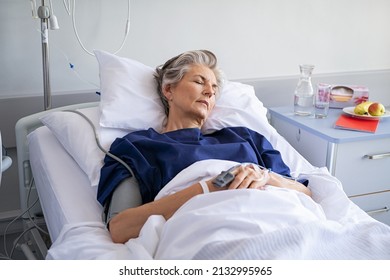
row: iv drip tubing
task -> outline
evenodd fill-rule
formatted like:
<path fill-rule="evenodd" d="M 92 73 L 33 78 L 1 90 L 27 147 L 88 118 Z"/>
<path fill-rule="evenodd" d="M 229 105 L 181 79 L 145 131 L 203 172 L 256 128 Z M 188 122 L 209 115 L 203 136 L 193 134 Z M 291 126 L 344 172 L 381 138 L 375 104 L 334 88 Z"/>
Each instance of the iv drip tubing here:
<path fill-rule="evenodd" d="M 72 19 L 72 23 L 75 35 L 80 45 L 85 52 L 93 56 L 94 56 L 94 53 L 86 48 L 80 38 L 77 29 L 76 18 L 75 11 L 76 9 L 75 0 L 72 1 L 73 5 L 71 15 Z M 130 25 L 130 0 L 127 0 L 127 7 L 128 5 L 127 14 L 127 18 L 126 22 L 125 33 L 121 44 L 119 48 L 114 52 L 112 53 L 116 54 L 122 49 L 127 39 L 129 33 Z M 69 14 L 70 8 L 70 7 L 66 5 L 65 0 L 63 2 L 67 11 L 68 11 Z"/>

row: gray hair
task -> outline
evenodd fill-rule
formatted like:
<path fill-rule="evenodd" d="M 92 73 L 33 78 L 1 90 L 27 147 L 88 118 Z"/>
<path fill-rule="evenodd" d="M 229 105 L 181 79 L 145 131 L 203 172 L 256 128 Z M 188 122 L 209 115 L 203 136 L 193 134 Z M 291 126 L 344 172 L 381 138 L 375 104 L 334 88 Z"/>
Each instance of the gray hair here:
<path fill-rule="evenodd" d="M 183 53 L 168 60 L 165 64 L 160 66 L 156 68 L 155 79 L 157 82 L 157 90 L 165 110 L 167 117 L 169 113 L 169 106 L 168 101 L 165 96 L 163 92 L 163 88 L 167 85 L 175 85 L 180 82 L 186 73 L 190 70 L 193 65 L 202 65 L 206 66 L 212 70 L 216 78 L 217 83 L 219 90 L 222 86 L 223 82 L 223 75 L 221 71 L 217 66 L 217 59 L 215 55 L 211 52 L 207 50 L 197 50 L 193 51 L 188 51 Z"/>

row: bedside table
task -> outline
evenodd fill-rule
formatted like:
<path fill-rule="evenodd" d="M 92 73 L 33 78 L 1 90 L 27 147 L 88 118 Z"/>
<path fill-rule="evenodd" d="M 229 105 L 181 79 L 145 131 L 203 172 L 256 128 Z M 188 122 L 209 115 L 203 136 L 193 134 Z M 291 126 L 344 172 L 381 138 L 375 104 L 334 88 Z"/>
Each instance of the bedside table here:
<path fill-rule="evenodd" d="M 339 116 L 343 113 L 341 109 L 330 109 L 327 119 L 315 119 L 314 116 L 304 117 L 294 115 L 292 106 L 269 108 L 271 125 L 302 155 L 313 165 L 320 167 L 326 166 L 332 175 L 338 178 L 342 183 L 344 190 L 351 200 L 373 217 L 380 221 L 390 225 L 390 117 L 380 120 L 376 133 L 369 133 L 337 129 L 334 128 L 334 124 Z"/>

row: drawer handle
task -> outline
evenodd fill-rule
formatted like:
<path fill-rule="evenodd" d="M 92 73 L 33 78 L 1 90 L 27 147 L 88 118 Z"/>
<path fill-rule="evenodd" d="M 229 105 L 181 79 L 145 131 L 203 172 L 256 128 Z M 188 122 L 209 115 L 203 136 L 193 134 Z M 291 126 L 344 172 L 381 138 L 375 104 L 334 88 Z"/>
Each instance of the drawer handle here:
<path fill-rule="evenodd" d="M 365 212 L 370 215 L 373 214 L 379 213 L 386 212 L 390 210 L 388 207 L 384 207 L 384 208 L 373 210 Z"/>
<path fill-rule="evenodd" d="M 382 159 L 388 157 L 390 157 L 390 153 L 385 153 L 381 154 L 377 154 L 369 155 L 364 155 L 363 158 L 374 159 L 372 160 L 378 159 Z"/>
<path fill-rule="evenodd" d="M 299 142 L 301 138 L 301 131 L 299 127 L 298 130 L 296 134 L 296 140 Z"/>

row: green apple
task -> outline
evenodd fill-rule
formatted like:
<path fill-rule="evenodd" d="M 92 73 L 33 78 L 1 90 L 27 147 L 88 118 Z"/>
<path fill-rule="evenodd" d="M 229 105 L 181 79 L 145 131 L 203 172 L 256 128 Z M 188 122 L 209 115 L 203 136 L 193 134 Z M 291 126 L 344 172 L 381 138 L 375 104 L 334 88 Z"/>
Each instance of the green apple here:
<path fill-rule="evenodd" d="M 368 108 L 368 113 L 372 116 L 382 116 L 385 112 L 385 108 L 383 104 L 377 102 L 373 102 Z"/>

